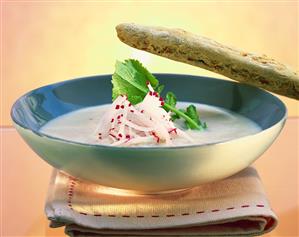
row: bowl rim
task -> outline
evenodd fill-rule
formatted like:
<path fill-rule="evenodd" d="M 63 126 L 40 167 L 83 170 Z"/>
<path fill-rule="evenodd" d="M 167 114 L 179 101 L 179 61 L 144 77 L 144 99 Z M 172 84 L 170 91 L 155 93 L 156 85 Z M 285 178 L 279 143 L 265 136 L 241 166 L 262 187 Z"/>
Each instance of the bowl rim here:
<path fill-rule="evenodd" d="M 223 144 L 235 141 L 242 139 L 260 134 L 266 132 L 279 124 L 284 123 L 287 117 L 288 112 L 285 104 L 278 97 L 267 91 L 263 89 L 246 84 L 242 85 L 250 86 L 270 96 L 275 100 L 279 102 L 285 111 L 284 115 L 281 119 L 271 126 L 256 133 L 248 135 L 233 139 L 226 140 L 219 142 L 214 142 L 203 144 L 196 144 L 176 146 L 131 146 L 127 147 L 121 146 L 115 146 L 100 144 L 92 144 L 74 141 L 61 138 L 50 135 L 43 133 L 38 130 L 34 130 L 19 123 L 13 114 L 15 107 L 19 100 L 25 97 L 35 91 L 41 89 L 51 86 L 58 86 L 75 81 L 83 80 L 100 77 L 112 76 L 112 74 L 107 74 L 93 75 L 80 77 L 61 81 L 54 83 L 48 84 L 31 90 L 19 97 L 13 104 L 10 111 L 10 115 L 12 119 L 14 125 L 16 128 L 16 125 L 29 132 L 31 132 L 40 137 L 45 137 L 51 140 L 67 143 L 72 145 L 76 145 L 88 147 L 117 150 L 159 150 L 178 149 L 182 149 L 203 147 Z M 236 84 L 243 84 L 236 81 L 232 81 L 213 77 L 202 76 L 198 75 L 185 74 L 171 73 L 152 73 L 156 76 L 184 76 L 198 78 L 202 78 L 221 81 L 225 83 Z"/>

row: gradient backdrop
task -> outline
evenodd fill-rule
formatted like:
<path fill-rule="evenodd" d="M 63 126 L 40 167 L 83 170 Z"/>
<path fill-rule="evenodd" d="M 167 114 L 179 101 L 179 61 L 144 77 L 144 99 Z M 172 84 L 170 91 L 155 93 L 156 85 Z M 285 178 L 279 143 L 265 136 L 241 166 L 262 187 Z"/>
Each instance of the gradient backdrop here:
<path fill-rule="evenodd" d="M 3 111 L 2 125 L 11 125 L 9 112 L 13 102 L 24 93 L 34 88 L 51 83 L 77 77 L 107 73 L 113 73 L 115 60 L 128 58 L 133 56 L 143 60 L 151 72 L 160 72 L 183 73 L 221 77 L 216 74 L 194 67 L 135 50 L 120 42 L 116 36 L 114 27 L 120 22 L 134 22 L 142 24 L 167 26 L 180 28 L 212 38 L 220 42 L 242 49 L 268 55 L 297 69 L 298 35 L 297 8 L 295 2 L 283 2 L 243 3 L 239 1 L 224 4 L 216 3 L 157 2 L 153 3 L 145 2 L 101 2 L 82 2 L 26 1 L 8 1 L 3 3 L 3 94 L 1 100 Z M 298 115 L 298 104 L 294 100 L 282 98 L 287 104 L 290 116 Z"/>
<path fill-rule="evenodd" d="M 226 3 L 204 1 L 198 2 L 165 2 L 157 1 L 153 2 L 137 1 L 115 2 L 83 1 L 79 2 L 67 1 L 2 1 L 2 70 L 1 117 L 0 128 L 3 133 L 3 178 L 4 182 L 3 186 L 4 236 L 23 236 L 27 235 L 38 236 L 63 236 L 63 230 L 50 230 L 43 212 L 43 208 L 51 167 L 34 154 L 10 126 L 11 122 L 9 112 L 14 101 L 29 90 L 51 83 L 73 78 L 96 74 L 113 73 L 115 60 L 122 60 L 133 56 L 142 60 L 151 72 L 166 72 L 223 77 L 207 71 L 135 50 L 120 42 L 116 36 L 114 28 L 118 23 L 127 22 L 180 28 L 212 38 L 222 43 L 246 50 L 268 55 L 298 70 L 298 7 L 296 1 L 226 1 Z M 278 211 L 280 225 L 275 231 L 267 236 L 298 236 L 298 138 L 298 101 L 281 97 L 288 107 L 290 119 L 278 140 L 264 156 L 255 163 L 263 179 L 274 209 Z"/>

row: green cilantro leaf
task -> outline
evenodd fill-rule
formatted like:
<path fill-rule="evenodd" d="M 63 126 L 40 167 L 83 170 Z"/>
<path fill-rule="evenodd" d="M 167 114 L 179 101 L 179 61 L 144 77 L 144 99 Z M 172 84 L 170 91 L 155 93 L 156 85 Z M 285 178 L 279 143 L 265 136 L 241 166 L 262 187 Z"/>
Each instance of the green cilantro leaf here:
<path fill-rule="evenodd" d="M 164 87 L 165 86 L 160 84 L 153 89 L 160 94 L 161 94 L 164 88 Z"/>
<path fill-rule="evenodd" d="M 145 96 L 148 90 L 146 83 L 149 81 L 151 85 L 155 88 L 159 86 L 158 80 L 145 68 L 143 66 L 139 61 L 133 59 L 129 59 L 122 62 L 117 61 L 115 67 L 115 71 L 112 77 L 113 90 L 112 91 L 112 99 L 114 100 L 120 95 L 127 95 L 129 100 L 132 104 L 136 104 L 141 102 Z"/>
<path fill-rule="evenodd" d="M 165 103 L 166 103 L 171 106 L 174 107 L 176 106 L 177 100 L 177 99 L 174 93 L 172 92 L 168 92 L 166 95 L 165 99 Z M 164 109 L 167 111 L 169 111 L 169 109 L 167 108 Z"/>
<path fill-rule="evenodd" d="M 185 114 L 191 118 L 195 123 L 196 121 L 196 124 L 202 127 L 201 123 L 199 119 L 199 115 L 198 114 L 195 106 L 193 105 L 189 105 L 186 109 L 186 110 Z M 197 127 L 193 124 L 187 121 L 185 121 L 186 126 L 191 129 L 197 129 Z"/>
<path fill-rule="evenodd" d="M 160 85 L 156 77 L 149 72 L 139 61 L 132 59 L 128 59 L 123 62 L 117 61 L 115 67 L 115 71 L 112 77 L 112 82 L 113 86 L 112 93 L 112 99 L 114 100 L 120 95 L 127 95 L 129 101 L 133 104 L 137 104 L 143 101 L 144 98 L 149 90 L 146 83 L 149 82 L 154 89 L 156 91 L 160 94 L 164 88 L 164 85 Z M 166 111 L 170 111 L 172 112 L 171 116 L 173 120 L 181 118 L 185 120 L 185 123 L 188 128 L 201 130 L 207 127 L 205 123 L 201 123 L 195 106 L 191 105 L 187 107 L 186 111 L 176 108 L 177 98 L 173 92 L 168 92 L 165 99 L 165 103 L 163 107 Z"/>

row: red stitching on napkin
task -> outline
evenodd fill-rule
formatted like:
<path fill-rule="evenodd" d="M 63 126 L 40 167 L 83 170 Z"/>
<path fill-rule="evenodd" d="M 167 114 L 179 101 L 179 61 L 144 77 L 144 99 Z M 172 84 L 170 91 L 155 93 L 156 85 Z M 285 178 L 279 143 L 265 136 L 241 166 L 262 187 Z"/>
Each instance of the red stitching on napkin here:
<path fill-rule="evenodd" d="M 75 179 L 70 177 L 69 187 L 68 192 L 68 200 L 67 200 L 69 208 L 72 210 L 73 210 L 72 204 L 73 190 L 76 183 L 75 181 L 76 181 Z M 79 214 L 83 214 L 83 215 L 85 214 L 81 213 Z M 86 212 L 85 215 L 87 215 Z"/>
<path fill-rule="evenodd" d="M 183 216 L 190 215 L 190 213 L 182 213 L 181 215 Z"/>
<path fill-rule="evenodd" d="M 176 215 L 172 214 L 167 214 L 166 217 L 174 217 Z"/>
<path fill-rule="evenodd" d="M 205 213 L 205 211 L 198 211 L 195 213 L 200 214 Z"/>
<path fill-rule="evenodd" d="M 215 209 L 211 210 L 211 212 L 217 212 L 221 210 L 218 209 Z"/>
<path fill-rule="evenodd" d="M 72 204 L 72 200 L 74 192 L 74 188 L 76 184 L 76 179 L 70 177 L 69 179 L 70 181 L 68 186 L 69 186 L 67 194 L 68 194 L 68 198 L 67 200 L 68 206 L 71 210 L 75 211 L 73 208 Z M 251 206 L 247 204 L 236 207 L 228 207 L 224 209 L 213 209 L 209 211 L 212 212 L 216 212 L 229 210 L 233 210 L 239 208 L 247 208 Z M 181 214 L 174 215 L 176 214 L 167 214 L 163 216 L 159 215 L 152 215 L 148 217 L 150 217 L 154 218 L 165 217 L 185 216 L 193 214 L 191 213 L 181 213 Z M 90 214 L 83 212 L 78 212 L 79 214 L 84 215 L 92 215 L 97 217 L 101 217 L 106 215 L 104 215 L 98 213 Z M 118 217 L 128 218 L 132 217 L 139 218 L 143 218 L 146 216 L 142 215 L 133 216 L 127 215 L 122 215 Z M 207 210 L 203 211 L 197 211 L 196 214 L 202 214 L 207 212 L 210 210 Z M 265 207 L 265 205 L 261 204 L 257 204 L 254 206 L 261 208 Z M 107 215 L 105 216 L 111 217 L 117 217 L 117 215 L 111 214 Z"/>

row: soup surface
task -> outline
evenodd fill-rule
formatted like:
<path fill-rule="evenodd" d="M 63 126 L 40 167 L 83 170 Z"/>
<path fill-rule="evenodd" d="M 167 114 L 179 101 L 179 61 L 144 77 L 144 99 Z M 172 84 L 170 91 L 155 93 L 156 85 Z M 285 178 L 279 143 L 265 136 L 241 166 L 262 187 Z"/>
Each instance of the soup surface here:
<path fill-rule="evenodd" d="M 175 120 L 175 125 L 183 130 L 194 139 L 194 143 L 181 138 L 177 138 L 172 140 L 174 146 L 201 144 L 217 143 L 226 141 L 257 133 L 262 129 L 256 124 L 256 123 L 245 117 L 233 112 L 218 107 L 201 104 L 194 104 L 200 113 L 201 120 L 207 123 L 208 127 L 203 131 L 191 130 L 187 130 L 182 120 Z M 52 120 L 42 127 L 39 131 L 45 134 L 63 139 L 82 143 L 93 144 L 108 144 L 103 140 L 99 140 L 94 132 L 100 121 L 102 115 L 103 115 L 110 105 L 103 105 L 85 108 L 60 116 Z M 184 108 L 188 106 L 189 102 L 178 102 L 178 108 Z M 153 146 L 163 146 L 163 144 L 156 144 Z"/>

